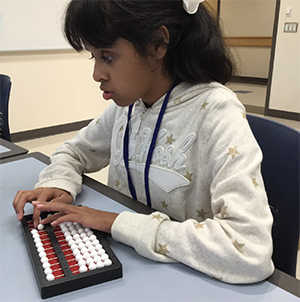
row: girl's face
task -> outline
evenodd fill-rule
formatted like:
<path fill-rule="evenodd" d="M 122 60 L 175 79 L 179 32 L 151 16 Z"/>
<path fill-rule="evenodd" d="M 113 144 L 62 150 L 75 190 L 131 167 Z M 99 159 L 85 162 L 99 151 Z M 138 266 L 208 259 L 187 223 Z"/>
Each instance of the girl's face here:
<path fill-rule="evenodd" d="M 94 68 L 93 77 L 95 81 L 100 83 L 100 88 L 103 92 L 103 97 L 105 100 L 112 99 L 118 105 L 122 107 L 128 106 L 140 98 L 149 106 L 150 106 L 169 90 L 172 85 L 172 80 L 162 74 L 161 68 L 162 56 L 157 56 L 156 50 L 153 51 L 154 56 L 143 57 L 139 56 L 130 42 L 121 38 L 116 41 L 113 47 L 109 48 L 95 48 L 90 45 L 85 45 L 86 49 L 90 52 L 95 61 Z"/>

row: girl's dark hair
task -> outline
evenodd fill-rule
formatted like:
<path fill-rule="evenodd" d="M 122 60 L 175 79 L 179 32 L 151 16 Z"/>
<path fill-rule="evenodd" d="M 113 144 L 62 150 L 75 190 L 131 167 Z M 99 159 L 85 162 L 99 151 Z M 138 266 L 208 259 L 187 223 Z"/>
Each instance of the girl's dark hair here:
<path fill-rule="evenodd" d="M 208 83 L 214 81 L 225 83 L 231 78 L 233 66 L 223 41 L 221 33 L 216 23 L 204 5 L 200 4 L 197 14 L 188 14 L 183 8 L 182 0 L 168 0 L 164 1 L 154 0 L 149 1 L 145 0 L 72 0 L 69 4 L 66 12 L 64 29 L 65 35 L 73 48 L 78 51 L 83 51 L 85 42 L 96 48 L 111 48 L 119 37 L 130 41 L 139 55 L 144 56 L 149 55 L 147 50 L 150 44 L 157 46 L 165 46 L 167 50 L 163 63 L 163 71 L 173 78 L 192 83 Z M 157 30 L 165 25 L 169 32 L 170 38 L 167 45 Z"/>

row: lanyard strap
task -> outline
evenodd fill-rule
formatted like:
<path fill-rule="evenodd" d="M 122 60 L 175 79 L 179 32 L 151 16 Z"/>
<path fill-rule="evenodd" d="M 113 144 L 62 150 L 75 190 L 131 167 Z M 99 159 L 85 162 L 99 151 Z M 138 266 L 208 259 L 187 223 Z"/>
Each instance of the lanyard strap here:
<path fill-rule="evenodd" d="M 133 104 L 129 106 L 127 121 L 127 123 L 124 137 L 123 148 L 123 154 L 125 166 L 126 167 L 128 183 L 130 192 L 133 198 L 133 199 L 137 200 L 136 193 L 130 174 L 129 170 L 128 155 L 129 136 L 129 123 L 132 111 L 133 105 Z"/>
<path fill-rule="evenodd" d="M 175 82 L 172 87 L 168 92 L 165 97 L 158 117 L 156 124 L 151 142 L 148 153 L 145 166 L 144 175 L 145 190 L 146 194 L 147 201 L 147 205 L 151 208 L 151 200 L 149 186 L 149 173 L 150 165 L 158 134 L 164 113 L 165 112 L 170 95 L 173 89 L 179 82 Z M 133 104 L 129 106 L 126 129 L 124 139 L 123 150 L 123 154 L 125 165 L 127 172 L 128 183 L 130 192 L 133 198 L 133 199 L 137 200 L 136 191 L 132 182 L 129 170 L 128 154 L 129 144 L 129 123 L 132 111 Z"/>

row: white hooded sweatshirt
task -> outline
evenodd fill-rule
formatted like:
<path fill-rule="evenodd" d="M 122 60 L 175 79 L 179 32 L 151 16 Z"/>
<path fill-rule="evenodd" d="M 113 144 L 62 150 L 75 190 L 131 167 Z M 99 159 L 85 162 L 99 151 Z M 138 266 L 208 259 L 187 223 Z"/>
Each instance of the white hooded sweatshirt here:
<path fill-rule="evenodd" d="M 149 183 L 152 207 L 158 211 L 150 215 L 127 212 L 119 214 L 112 227 L 112 235 L 115 240 L 133 247 L 140 254 L 155 261 L 168 262 L 178 261 L 222 281 L 232 283 L 251 283 L 261 281 L 273 273 L 271 228 L 273 220 L 269 207 L 260 168 L 262 153 L 254 138 L 247 121 L 245 110 L 234 93 L 219 83 L 193 85 L 181 82 L 172 92 L 160 127 L 153 154 L 149 172 Z M 113 103 L 104 113 L 95 119 L 73 139 L 57 149 L 51 158 L 52 164 L 41 172 L 39 182 L 35 187 L 53 187 L 65 189 L 75 198 L 81 189 L 82 173 L 97 171 L 109 165 L 108 186 L 130 196 L 126 171 L 123 158 L 123 142 L 127 121 L 128 108 L 119 107 Z M 129 125 L 129 169 L 139 202 L 147 204 L 145 193 L 144 171 L 147 155 L 153 132 L 164 96 L 147 109 L 141 100 L 135 102 Z M 171 221 L 170 216 L 178 221 Z"/>

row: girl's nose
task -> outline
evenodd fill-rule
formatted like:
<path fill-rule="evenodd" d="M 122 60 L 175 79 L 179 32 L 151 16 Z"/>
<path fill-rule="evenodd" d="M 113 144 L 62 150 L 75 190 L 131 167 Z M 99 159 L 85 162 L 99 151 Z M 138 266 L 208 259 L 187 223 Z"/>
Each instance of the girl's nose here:
<path fill-rule="evenodd" d="M 103 80 L 107 81 L 108 77 L 107 73 L 106 73 L 104 68 L 102 68 L 104 67 L 99 65 L 101 64 L 97 64 L 96 60 L 94 64 L 93 77 L 94 81 L 99 82 L 103 81 Z"/>

